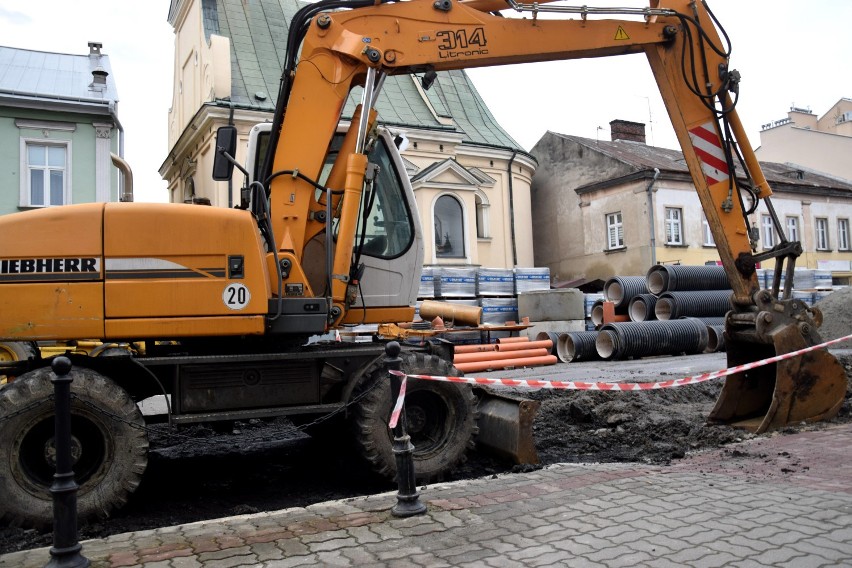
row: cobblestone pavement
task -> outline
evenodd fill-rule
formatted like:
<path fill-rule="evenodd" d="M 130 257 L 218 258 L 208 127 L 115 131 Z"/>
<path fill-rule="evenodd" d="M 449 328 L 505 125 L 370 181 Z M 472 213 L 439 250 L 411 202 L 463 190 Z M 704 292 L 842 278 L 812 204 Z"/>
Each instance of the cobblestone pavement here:
<path fill-rule="evenodd" d="M 852 445 L 852 424 L 799 433 L 760 438 L 683 459 L 671 466 L 646 466 L 634 464 L 563 464 L 532 472 L 425 487 L 420 496 L 429 508 L 425 515 L 401 519 L 389 514 L 397 499 L 394 493 L 125 534 L 83 542 L 82 554 L 98 567 L 191 568 L 322 566 L 362 566 L 413 567 L 472 566 L 492 567 L 543 566 L 763 567 L 768 566 L 812 567 L 852 565 L 852 465 L 846 453 Z M 0 567 L 43 567 L 50 559 L 47 547 L 0 556 Z"/>

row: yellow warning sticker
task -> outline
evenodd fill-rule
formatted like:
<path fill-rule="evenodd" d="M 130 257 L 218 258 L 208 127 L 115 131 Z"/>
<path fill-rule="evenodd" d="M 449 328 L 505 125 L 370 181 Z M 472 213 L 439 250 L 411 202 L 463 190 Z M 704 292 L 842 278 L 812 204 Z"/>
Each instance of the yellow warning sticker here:
<path fill-rule="evenodd" d="M 623 28 L 622 26 L 618 26 L 614 39 L 617 40 L 629 40 L 630 38 L 629 36 Z"/>

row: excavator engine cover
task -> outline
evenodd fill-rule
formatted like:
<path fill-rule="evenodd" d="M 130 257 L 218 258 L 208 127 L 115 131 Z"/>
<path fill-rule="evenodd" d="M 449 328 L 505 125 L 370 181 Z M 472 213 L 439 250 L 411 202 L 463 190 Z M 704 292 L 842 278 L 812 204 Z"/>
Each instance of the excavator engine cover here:
<path fill-rule="evenodd" d="M 844 399 L 847 387 L 847 380 L 844 368 L 832 354 L 825 350 L 815 350 L 770 364 L 742 371 L 728 377 L 708 420 L 713 423 L 723 423 L 760 433 L 800 422 L 812 422 L 829 419 L 836 415 Z M 757 294 L 758 309 L 755 328 L 747 333 L 737 330 L 729 316 L 725 336 L 729 367 L 747 364 L 819 344 L 821 340 L 816 330 L 822 319 L 818 308 L 809 308 L 798 300 L 774 301 L 765 291 Z"/>

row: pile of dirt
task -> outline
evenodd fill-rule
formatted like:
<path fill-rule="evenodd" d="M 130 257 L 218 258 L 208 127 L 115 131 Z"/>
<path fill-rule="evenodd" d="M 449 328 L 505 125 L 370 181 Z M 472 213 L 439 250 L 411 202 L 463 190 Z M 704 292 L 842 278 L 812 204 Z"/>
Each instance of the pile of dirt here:
<path fill-rule="evenodd" d="M 187 431 L 188 437 L 176 440 L 165 433 L 151 437 L 153 451 L 143 483 L 127 505 L 106 522 L 80 524 L 80 540 L 233 515 L 273 510 L 393 490 L 395 484 L 356 473 L 346 455 L 325 444 L 314 443 L 284 419 L 269 421 L 238 422 L 233 432 L 219 432 L 199 426 Z M 754 436 L 725 426 L 706 425 L 705 421 L 722 385 L 716 380 L 683 388 L 623 393 L 616 398 L 605 392 L 540 390 L 526 395 L 542 402 L 533 428 L 541 466 L 518 466 L 481 452 L 473 452 L 465 464 L 456 471 L 454 479 L 479 477 L 509 471 L 523 471 L 550 464 L 570 462 L 632 462 L 667 464 L 692 452 L 714 448 Z M 52 545 L 52 534 L 7 527 L 0 529 L 0 553 Z M 838 416 L 829 423 L 852 422 L 852 386 Z M 852 378 L 852 354 L 838 356 L 848 375 Z M 784 432 L 825 427 L 825 423 L 787 427 Z"/>
<path fill-rule="evenodd" d="M 838 289 L 815 304 L 823 313 L 823 323 L 819 330 L 821 337 L 826 341 L 840 338 L 852 334 L 852 286 Z M 842 347 L 852 347 L 852 342 L 848 342 Z"/>

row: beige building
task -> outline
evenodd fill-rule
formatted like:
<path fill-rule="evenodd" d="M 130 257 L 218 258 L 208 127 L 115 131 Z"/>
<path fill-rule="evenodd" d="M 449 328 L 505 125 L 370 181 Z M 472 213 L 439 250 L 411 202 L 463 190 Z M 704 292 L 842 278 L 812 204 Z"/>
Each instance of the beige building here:
<path fill-rule="evenodd" d="M 764 124 L 760 133 L 760 147 L 754 152 L 761 161 L 779 162 L 804 171 L 817 171 L 852 181 L 852 162 L 849 158 L 852 154 L 852 98 L 842 98 L 820 118 L 809 109 L 791 107 L 786 118 Z"/>
<path fill-rule="evenodd" d="M 442 72 L 429 90 L 422 89 L 418 76 L 388 76 L 377 104 L 380 121 L 396 134 L 404 134 L 410 142 L 403 155 L 415 192 L 426 240 L 425 261 L 427 265 L 478 266 L 504 268 L 533 266 L 530 187 L 536 163 L 496 122 L 464 72 Z M 174 97 L 169 116 L 169 153 L 159 172 L 168 182 L 171 202 L 208 202 L 214 206 L 232 207 L 239 203 L 239 182 L 214 182 L 211 178 L 215 132 L 220 125 L 235 124 L 241 137 L 237 159 L 245 164 L 248 135 L 253 125 L 270 120 L 275 106 L 289 21 L 302 4 L 293 0 L 270 3 L 245 2 L 241 0 L 172 0 L 168 18 L 175 31 Z M 343 120 L 351 116 L 359 93 L 354 93 L 343 112 Z"/>
<path fill-rule="evenodd" d="M 612 121 L 613 141 L 605 142 L 548 132 L 531 151 L 539 163 L 532 187 L 532 207 L 536 265 L 549 267 L 552 279 L 559 282 L 608 278 L 615 275 L 643 275 L 655 263 L 675 263 L 697 265 L 719 261 L 715 245 L 681 152 L 648 146 L 644 142 L 644 125 L 622 121 Z M 805 251 L 796 266 L 831 269 L 836 283 L 849 283 L 852 254 L 850 228 L 852 217 L 852 184 L 830 176 L 794 169 L 782 164 L 762 162 L 761 166 L 774 192 L 773 203 L 789 239 L 801 241 Z M 778 236 L 762 203 L 750 219 L 750 224 L 760 230 L 762 248 L 770 248 L 778 243 Z"/>

